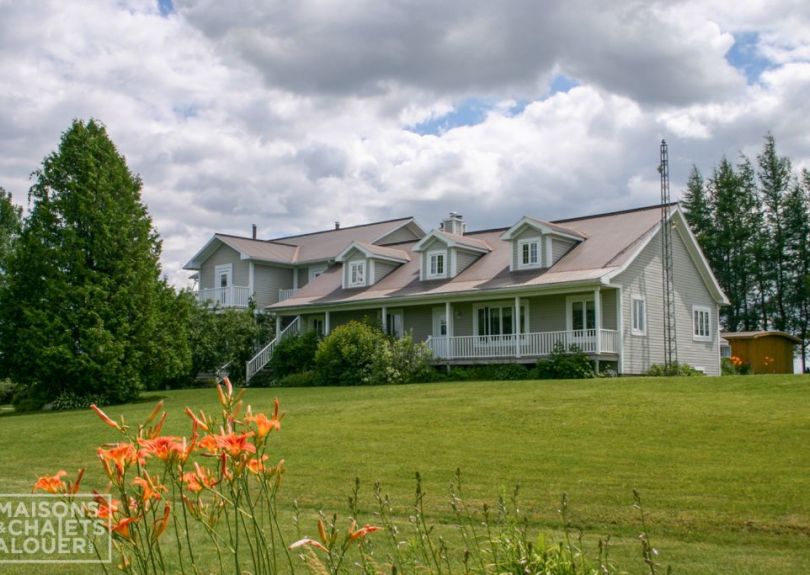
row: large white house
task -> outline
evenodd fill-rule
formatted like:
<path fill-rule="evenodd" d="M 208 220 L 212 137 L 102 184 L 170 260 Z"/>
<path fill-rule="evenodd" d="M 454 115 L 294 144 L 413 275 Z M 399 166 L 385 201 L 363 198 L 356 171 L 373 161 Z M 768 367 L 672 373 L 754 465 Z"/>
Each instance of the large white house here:
<path fill-rule="evenodd" d="M 437 229 L 426 232 L 411 217 L 268 240 L 216 234 L 184 267 L 197 272 L 200 300 L 210 300 L 222 306 L 247 307 L 249 300 L 277 316 L 277 337 L 248 364 L 248 378 L 264 367 L 276 341 L 290 333 L 310 329 L 325 333 L 352 319 L 371 318 L 392 334 L 412 333 L 414 339 L 427 342 L 437 362 L 452 364 L 531 362 L 549 354 L 557 342 L 577 345 L 596 361 L 612 363 L 621 374 L 642 374 L 654 363 L 664 363 L 663 293 L 661 246 L 661 206 L 656 206 L 550 222 L 527 216 L 504 228 L 468 232 L 461 216 L 452 212 Z M 727 302 L 677 204 L 668 207 L 668 225 L 672 226 L 675 304 L 678 359 L 714 376 L 720 373 L 718 310 Z"/>

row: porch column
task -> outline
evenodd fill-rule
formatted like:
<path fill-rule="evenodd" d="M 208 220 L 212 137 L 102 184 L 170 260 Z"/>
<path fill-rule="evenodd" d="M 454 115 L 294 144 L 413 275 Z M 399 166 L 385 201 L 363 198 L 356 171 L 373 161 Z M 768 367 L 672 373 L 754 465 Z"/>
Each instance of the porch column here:
<path fill-rule="evenodd" d="M 384 306 L 381 309 L 381 323 L 382 329 L 384 333 L 388 333 L 387 318 L 387 308 L 388 307 Z"/>
<path fill-rule="evenodd" d="M 293 268 L 292 271 L 292 288 L 295 290 L 299 289 L 298 288 L 298 274 L 299 270 L 297 268 Z"/>
<path fill-rule="evenodd" d="M 276 314 L 275 317 L 275 336 L 276 340 L 278 340 L 280 336 L 281 332 L 281 326 L 282 318 L 280 314 Z"/>
<path fill-rule="evenodd" d="M 445 304 L 446 335 L 447 349 L 447 355 L 448 359 L 452 359 L 453 355 L 453 324 L 452 305 L 448 300 Z"/>
<path fill-rule="evenodd" d="M 521 355 L 520 343 L 521 329 L 521 316 L 520 297 L 516 295 L 514 302 L 514 311 L 515 331 L 514 329 L 515 337 L 515 356 L 520 359 Z"/>
<path fill-rule="evenodd" d="M 324 316 L 324 336 L 328 335 L 330 332 L 330 311 L 326 309 Z"/>
<path fill-rule="evenodd" d="M 596 336 L 596 354 L 601 354 L 601 329 L 602 325 L 601 308 L 601 294 L 600 287 L 596 287 L 594 293 L 595 322 Z"/>

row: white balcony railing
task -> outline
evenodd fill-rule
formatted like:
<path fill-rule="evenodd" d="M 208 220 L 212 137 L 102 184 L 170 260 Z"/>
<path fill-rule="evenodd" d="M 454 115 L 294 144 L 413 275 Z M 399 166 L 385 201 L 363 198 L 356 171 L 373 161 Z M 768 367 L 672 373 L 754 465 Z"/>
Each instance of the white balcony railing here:
<path fill-rule="evenodd" d="M 298 288 L 293 288 L 289 289 L 279 289 L 279 294 L 278 301 L 280 302 L 295 296 L 298 291 Z"/>
<path fill-rule="evenodd" d="M 200 303 L 204 303 L 209 302 L 224 307 L 228 307 L 247 308 L 251 295 L 250 288 L 241 286 L 230 286 L 222 288 L 210 288 L 200 289 L 197 296 Z"/>
<path fill-rule="evenodd" d="M 602 353 L 615 354 L 619 353 L 619 333 L 614 330 L 599 330 L 597 343 L 597 329 L 589 330 L 542 332 L 527 333 L 517 336 L 513 334 L 507 335 L 439 337 L 429 337 L 427 342 L 435 358 L 448 359 L 476 359 L 538 357 L 549 355 L 557 343 L 561 343 L 567 350 L 573 345 L 588 354 Z"/>

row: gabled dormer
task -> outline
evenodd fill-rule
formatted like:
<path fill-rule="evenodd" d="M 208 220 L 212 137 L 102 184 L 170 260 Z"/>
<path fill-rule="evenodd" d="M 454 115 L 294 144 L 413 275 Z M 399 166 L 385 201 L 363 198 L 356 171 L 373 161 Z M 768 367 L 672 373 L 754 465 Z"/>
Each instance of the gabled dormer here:
<path fill-rule="evenodd" d="M 441 229 L 431 231 L 419 242 L 413 247 L 413 251 L 420 254 L 420 279 L 424 281 L 446 279 L 455 277 L 484 254 L 488 253 L 492 250 L 485 242 L 471 237 L 465 236 L 466 226 L 460 214 L 451 212 L 449 217 L 442 222 Z"/>
<path fill-rule="evenodd" d="M 566 227 L 529 217 L 524 217 L 501 235 L 500 239 L 511 242 L 512 248 L 512 256 L 510 260 L 510 271 L 518 271 L 549 268 L 567 253 L 573 247 L 587 238 L 578 231 Z"/>
<path fill-rule="evenodd" d="M 362 288 L 372 286 L 401 265 L 410 261 L 410 257 L 407 252 L 393 248 L 379 246 L 362 242 L 354 241 L 337 256 L 335 261 L 343 263 L 342 272 L 342 288 L 347 289 Z"/>

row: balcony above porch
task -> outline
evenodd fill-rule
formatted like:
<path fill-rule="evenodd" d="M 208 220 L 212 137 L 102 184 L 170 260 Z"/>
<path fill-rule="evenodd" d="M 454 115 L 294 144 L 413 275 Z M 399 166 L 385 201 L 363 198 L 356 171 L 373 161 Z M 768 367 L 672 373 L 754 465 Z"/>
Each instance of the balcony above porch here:
<path fill-rule="evenodd" d="M 220 307 L 233 308 L 248 308 L 251 295 L 251 289 L 246 286 L 228 286 L 230 287 L 210 288 L 200 289 L 197 293 L 197 299 L 199 303 L 204 304 L 216 305 Z"/>
<path fill-rule="evenodd" d="M 615 330 L 601 329 L 537 332 L 521 334 L 473 336 L 437 337 L 429 336 L 426 342 L 437 363 L 473 363 L 496 360 L 523 360 L 530 361 L 550 355 L 558 343 L 563 345 L 567 351 L 574 345 L 589 356 L 609 358 L 618 355 L 620 350 L 619 332 Z"/>

